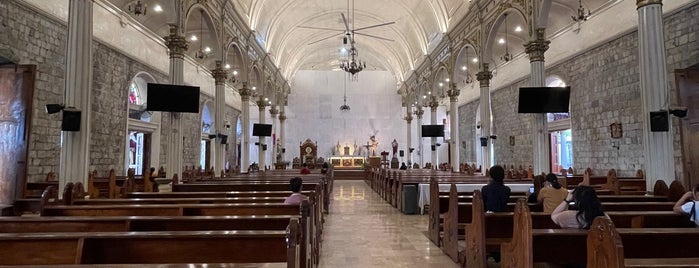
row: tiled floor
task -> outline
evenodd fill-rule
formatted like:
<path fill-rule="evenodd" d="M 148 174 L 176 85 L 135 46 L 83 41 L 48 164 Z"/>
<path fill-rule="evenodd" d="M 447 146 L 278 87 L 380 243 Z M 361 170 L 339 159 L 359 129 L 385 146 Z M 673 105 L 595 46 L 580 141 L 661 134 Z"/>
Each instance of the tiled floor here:
<path fill-rule="evenodd" d="M 339 267 L 409 267 L 459 267 L 425 236 L 427 229 L 428 215 L 404 215 L 381 199 L 371 188 L 362 181 L 341 181 L 335 181 L 330 208 L 330 213 L 326 218 L 321 254 L 320 268 Z"/>

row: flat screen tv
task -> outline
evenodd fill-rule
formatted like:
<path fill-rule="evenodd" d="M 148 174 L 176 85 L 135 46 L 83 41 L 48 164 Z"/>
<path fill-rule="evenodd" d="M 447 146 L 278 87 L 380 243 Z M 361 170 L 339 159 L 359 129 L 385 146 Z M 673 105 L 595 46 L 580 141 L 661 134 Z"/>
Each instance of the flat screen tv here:
<path fill-rule="evenodd" d="M 252 136 L 271 136 L 272 132 L 272 125 L 270 124 L 253 124 L 253 129 Z"/>
<path fill-rule="evenodd" d="M 521 87 L 519 91 L 519 100 L 518 113 L 567 113 L 569 110 L 570 87 Z"/>
<path fill-rule="evenodd" d="M 148 83 L 147 90 L 146 110 L 151 111 L 175 112 L 188 113 L 199 113 L 199 103 L 200 89 L 199 87 L 165 84 Z"/>
<path fill-rule="evenodd" d="M 444 137 L 444 125 L 422 125 L 422 137 Z"/>

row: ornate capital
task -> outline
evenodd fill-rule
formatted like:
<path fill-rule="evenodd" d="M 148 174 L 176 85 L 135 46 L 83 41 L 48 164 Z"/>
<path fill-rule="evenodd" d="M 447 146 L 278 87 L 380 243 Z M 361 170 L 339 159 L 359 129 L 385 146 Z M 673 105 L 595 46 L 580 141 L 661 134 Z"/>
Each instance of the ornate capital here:
<path fill-rule="evenodd" d="M 529 42 L 524 45 L 525 51 L 528 55 L 530 59 L 530 62 L 540 61 L 544 61 L 544 54 L 549 48 L 550 41 L 546 40 L 544 34 L 546 29 L 541 28 L 537 29 L 537 34 L 536 32 L 537 39 Z"/>
<path fill-rule="evenodd" d="M 239 91 L 239 93 L 243 102 L 248 102 L 250 99 L 251 94 L 251 90 L 247 87 L 247 82 L 242 82 L 242 87 Z"/>
<path fill-rule="evenodd" d="M 460 91 L 461 90 L 457 89 L 455 82 L 450 84 L 450 88 L 447 92 L 447 94 L 450 98 L 451 103 L 452 102 L 457 102 L 458 100 L 458 96 L 460 95 Z"/>
<path fill-rule="evenodd" d="M 225 83 L 228 74 L 226 70 L 223 69 L 221 65 L 221 61 L 216 61 L 216 68 L 211 71 L 212 75 L 215 80 L 215 84 L 217 85 L 221 85 Z"/>
<path fill-rule="evenodd" d="M 164 37 L 165 43 L 169 50 L 170 58 L 183 58 L 184 54 L 187 50 L 189 45 L 185 37 L 178 35 L 178 29 L 176 25 L 170 25 L 170 34 Z"/>
<path fill-rule="evenodd" d="M 662 0 L 637 0 L 637 9 L 639 9 L 648 5 L 657 4 L 662 5 Z"/>
<path fill-rule="evenodd" d="M 429 106 L 432 112 L 436 111 L 439 105 L 439 101 L 438 103 L 436 96 L 435 98 L 434 95 L 429 103 Z"/>
<path fill-rule="evenodd" d="M 269 112 L 270 112 L 272 118 L 276 118 L 279 113 L 279 111 L 276 106 L 272 106 Z"/>
<path fill-rule="evenodd" d="M 417 107 L 419 108 L 413 113 L 417 116 L 418 119 L 422 119 L 423 114 L 424 116 L 424 111 L 421 107 Z"/>
<path fill-rule="evenodd" d="M 256 103 L 259 109 L 259 111 L 263 112 L 265 109 L 267 105 L 267 102 L 263 99 L 259 99 Z"/>
<path fill-rule="evenodd" d="M 408 113 L 407 114 L 404 118 L 407 122 L 409 125 L 413 119 L 413 118 L 412 114 Z"/>
<path fill-rule="evenodd" d="M 284 122 L 287 118 L 284 112 L 280 112 L 278 117 L 280 121 L 280 122 Z"/>
<path fill-rule="evenodd" d="M 493 76 L 491 71 L 489 71 L 489 64 L 487 63 L 483 63 L 483 70 L 477 73 L 476 72 L 476 77 L 479 82 L 481 87 L 489 87 L 489 83 Z"/>

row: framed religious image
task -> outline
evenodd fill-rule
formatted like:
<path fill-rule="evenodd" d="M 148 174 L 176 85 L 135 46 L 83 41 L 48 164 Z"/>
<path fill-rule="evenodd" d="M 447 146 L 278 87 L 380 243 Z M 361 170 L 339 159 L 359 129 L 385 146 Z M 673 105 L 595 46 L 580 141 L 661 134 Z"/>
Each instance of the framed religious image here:
<path fill-rule="evenodd" d="M 331 165 L 336 166 L 340 166 L 341 162 L 341 159 L 337 158 L 333 158 L 335 159 L 331 159 Z"/>
<path fill-rule="evenodd" d="M 364 163 L 364 159 L 362 158 L 355 158 L 354 161 L 354 165 L 356 166 L 360 166 Z"/>
<path fill-rule="evenodd" d="M 623 132 L 622 125 L 621 123 L 614 123 L 610 125 L 610 133 L 612 138 L 620 138 L 623 136 Z"/>

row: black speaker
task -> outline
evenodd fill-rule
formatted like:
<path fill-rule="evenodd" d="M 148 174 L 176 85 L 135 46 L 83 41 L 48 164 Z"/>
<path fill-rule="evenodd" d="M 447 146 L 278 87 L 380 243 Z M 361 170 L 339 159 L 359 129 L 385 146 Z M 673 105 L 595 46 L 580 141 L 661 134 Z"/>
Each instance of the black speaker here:
<path fill-rule="evenodd" d="M 669 116 L 667 111 L 658 111 L 656 112 L 650 112 L 650 119 L 651 131 L 654 132 L 665 132 L 669 131 L 669 125 L 668 118 Z"/>
<path fill-rule="evenodd" d="M 81 117 L 81 111 L 79 110 L 67 108 L 63 110 L 63 112 L 61 128 L 62 131 L 80 131 Z"/>
<path fill-rule="evenodd" d="M 285 153 L 286 151 L 286 149 L 284 148 L 282 148 L 282 153 Z"/>
<path fill-rule="evenodd" d="M 431 149 L 432 151 L 436 151 L 436 145 L 431 145 Z"/>
<path fill-rule="evenodd" d="M 482 147 L 487 147 L 487 142 L 488 138 L 486 137 L 482 137 L 481 136 L 480 141 Z"/>
<path fill-rule="evenodd" d="M 404 157 L 404 150 L 399 150 L 399 155 L 400 157 Z"/>
<path fill-rule="evenodd" d="M 228 136 L 223 134 L 219 134 L 220 139 L 220 143 L 223 144 L 227 144 L 227 140 Z"/>
<path fill-rule="evenodd" d="M 267 151 L 267 144 L 262 144 L 262 149 L 263 151 Z"/>

